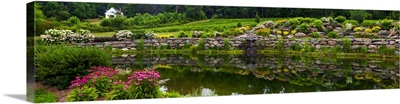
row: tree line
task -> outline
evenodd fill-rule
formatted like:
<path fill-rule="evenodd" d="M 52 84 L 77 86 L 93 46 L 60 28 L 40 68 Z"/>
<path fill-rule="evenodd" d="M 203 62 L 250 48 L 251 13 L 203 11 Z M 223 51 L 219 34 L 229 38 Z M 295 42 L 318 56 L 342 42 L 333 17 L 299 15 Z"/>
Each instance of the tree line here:
<path fill-rule="evenodd" d="M 354 10 L 332 9 L 319 9 L 297 8 L 280 8 L 258 7 L 244 7 L 222 6 L 202 6 L 180 5 L 172 5 L 150 4 L 139 4 L 105 3 L 96 3 L 74 2 L 38 2 L 39 6 L 43 13 L 47 18 L 53 18 L 57 20 L 66 20 L 72 16 L 76 16 L 80 19 L 84 19 L 97 18 L 102 17 L 106 11 L 112 7 L 118 10 L 120 7 L 126 17 L 134 17 L 138 15 L 148 14 L 153 15 L 157 15 L 161 13 L 180 13 L 185 14 L 189 21 L 206 19 L 215 18 L 253 18 L 257 15 L 263 18 L 276 18 L 299 17 L 311 17 L 315 18 L 328 17 L 344 16 L 350 18 L 355 15 L 361 16 L 365 19 L 393 19 L 398 20 L 400 16 L 399 11 L 366 10 Z"/>

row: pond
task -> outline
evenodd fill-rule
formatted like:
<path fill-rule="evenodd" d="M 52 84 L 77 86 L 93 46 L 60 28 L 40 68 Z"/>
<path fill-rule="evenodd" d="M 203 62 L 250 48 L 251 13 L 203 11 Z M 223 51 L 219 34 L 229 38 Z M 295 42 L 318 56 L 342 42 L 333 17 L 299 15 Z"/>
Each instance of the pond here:
<path fill-rule="evenodd" d="M 269 55 L 261 54 L 256 56 L 232 55 L 198 55 L 176 54 L 131 54 L 124 57 L 113 57 L 113 64 L 116 69 L 131 71 L 132 70 L 138 70 L 155 67 L 156 71 L 160 71 L 161 79 L 166 82 L 161 84 L 161 88 L 166 91 L 174 91 L 184 95 L 189 94 L 193 96 L 230 95 L 262 94 L 281 93 L 316 92 L 327 91 L 362 90 L 383 89 L 388 89 L 399 88 L 399 61 L 396 59 L 365 59 L 361 58 L 355 59 L 327 57 L 328 58 L 319 58 L 302 56 L 284 55 Z"/>

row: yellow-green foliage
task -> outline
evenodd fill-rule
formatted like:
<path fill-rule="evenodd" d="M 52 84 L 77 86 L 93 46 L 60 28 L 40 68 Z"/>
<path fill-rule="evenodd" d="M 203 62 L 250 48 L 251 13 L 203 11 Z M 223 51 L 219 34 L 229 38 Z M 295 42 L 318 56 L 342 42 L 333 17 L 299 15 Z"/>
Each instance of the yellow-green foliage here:
<path fill-rule="evenodd" d="M 356 27 L 356 29 L 355 27 L 353 31 L 356 32 L 361 32 L 362 30 L 362 28 L 360 27 Z"/>
<path fill-rule="evenodd" d="M 279 29 L 277 32 L 278 35 L 281 35 L 282 33 L 281 29 L 280 31 Z"/>
<path fill-rule="evenodd" d="M 367 29 L 366 28 L 365 33 L 372 33 L 372 30 L 371 29 Z"/>
<path fill-rule="evenodd" d="M 288 31 L 284 31 L 283 34 L 284 36 L 285 34 L 285 36 L 289 34 L 289 32 Z"/>
<path fill-rule="evenodd" d="M 171 34 L 166 34 L 162 35 L 156 35 L 156 38 L 160 39 L 163 38 L 168 38 L 174 36 Z"/>
<path fill-rule="evenodd" d="M 277 20 L 276 23 L 276 24 L 281 25 L 282 25 L 288 20 L 284 19 L 279 19 L 281 20 Z"/>
<path fill-rule="evenodd" d="M 257 35 L 266 36 L 270 35 L 270 29 L 268 28 L 263 28 L 265 29 L 256 30 L 256 33 Z"/>
<path fill-rule="evenodd" d="M 298 32 L 296 30 L 292 30 L 291 33 L 292 34 L 296 34 Z"/>
<path fill-rule="evenodd" d="M 382 29 L 378 26 L 374 26 L 372 29 L 373 32 L 378 32 Z"/>

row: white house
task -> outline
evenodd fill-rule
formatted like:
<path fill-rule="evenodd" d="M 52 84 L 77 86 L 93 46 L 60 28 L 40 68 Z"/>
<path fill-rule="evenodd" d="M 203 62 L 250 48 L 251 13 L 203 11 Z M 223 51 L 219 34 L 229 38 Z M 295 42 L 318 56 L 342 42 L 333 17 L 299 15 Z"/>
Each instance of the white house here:
<path fill-rule="evenodd" d="M 105 12 L 105 18 L 116 17 L 114 16 L 118 15 L 118 13 L 123 16 L 123 12 L 121 11 L 121 7 L 119 11 L 118 11 L 112 7 L 110 9 Z"/>

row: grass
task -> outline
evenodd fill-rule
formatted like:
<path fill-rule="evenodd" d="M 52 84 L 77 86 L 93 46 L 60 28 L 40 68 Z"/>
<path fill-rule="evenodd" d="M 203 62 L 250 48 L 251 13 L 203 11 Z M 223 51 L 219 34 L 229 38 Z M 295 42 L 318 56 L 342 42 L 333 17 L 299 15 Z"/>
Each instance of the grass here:
<path fill-rule="evenodd" d="M 57 101 L 57 97 L 54 93 L 47 91 L 43 89 L 36 89 L 35 91 L 34 98 L 34 102 L 37 103 L 46 103 L 55 102 Z"/>
<path fill-rule="evenodd" d="M 96 37 L 111 37 L 116 33 L 114 32 L 101 32 L 99 33 L 94 33 L 92 34 Z"/>
<path fill-rule="evenodd" d="M 91 23 L 89 24 L 95 24 L 100 25 L 101 21 L 101 19 L 95 18 L 93 19 L 89 19 L 87 20 Z"/>

